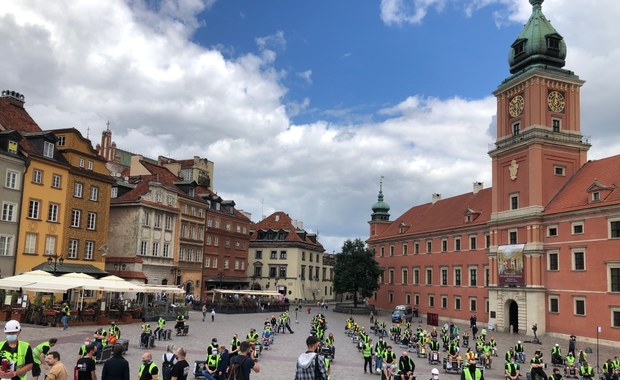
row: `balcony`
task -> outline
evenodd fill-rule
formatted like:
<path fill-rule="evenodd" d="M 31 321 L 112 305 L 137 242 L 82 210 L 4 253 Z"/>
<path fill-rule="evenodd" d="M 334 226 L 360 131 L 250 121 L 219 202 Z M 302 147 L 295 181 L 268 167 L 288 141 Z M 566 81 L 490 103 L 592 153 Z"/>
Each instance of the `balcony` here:
<path fill-rule="evenodd" d="M 533 140 L 539 140 L 539 142 L 562 143 L 568 143 L 577 145 L 581 145 L 585 147 L 590 147 L 590 136 L 586 136 L 566 133 L 564 132 L 554 132 L 547 129 L 533 128 L 524 131 L 521 133 L 501 140 L 489 145 L 489 155 L 496 151 L 519 144 L 529 142 Z"/>

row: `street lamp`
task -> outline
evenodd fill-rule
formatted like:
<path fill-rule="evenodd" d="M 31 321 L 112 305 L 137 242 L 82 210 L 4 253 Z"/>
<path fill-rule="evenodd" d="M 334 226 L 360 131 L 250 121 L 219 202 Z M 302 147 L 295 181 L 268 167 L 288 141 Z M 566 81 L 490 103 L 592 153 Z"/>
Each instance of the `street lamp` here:
<path fill-rule="evenodd" d="M 61 265 L 61 267 L 64 263 L 64 257 L 55 255 L 54 256 L 48 257 L 47 262 L 50 267 L 53 263 L 53 275 L 56 276 L 57 270 L 57 265 Z"/>

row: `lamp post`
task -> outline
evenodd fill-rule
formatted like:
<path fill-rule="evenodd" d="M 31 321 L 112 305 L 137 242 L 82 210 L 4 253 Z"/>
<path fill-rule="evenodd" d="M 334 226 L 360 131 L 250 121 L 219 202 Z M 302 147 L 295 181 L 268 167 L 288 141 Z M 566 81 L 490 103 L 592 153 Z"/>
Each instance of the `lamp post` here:
<path fill-rule="evenodd" d="M 61 265 L 61 267 L 64 263 L 64 258 L 63 256 L 53 255 L 55 256 L 48 257 L 47 262 L 50 267 L 53 263 L 53 275 L 56 276 L 57 272 L 57 265 Z"/>

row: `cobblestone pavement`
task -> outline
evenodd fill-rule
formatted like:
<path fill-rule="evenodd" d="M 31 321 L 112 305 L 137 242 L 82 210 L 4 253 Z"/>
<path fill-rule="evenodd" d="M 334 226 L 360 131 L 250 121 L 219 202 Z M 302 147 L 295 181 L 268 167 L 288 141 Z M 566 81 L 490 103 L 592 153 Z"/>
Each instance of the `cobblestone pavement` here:
<path fill-rule="evenodd" d="M 217 338 L 219 343 L 229 347 L 233 334 L 238 333 L 240 338 L 244 338 L 252 326 L 260 333 L 264 321 L 272 315 L 265 313 L 238 315 L 217 315 L 213 323 L 207 315 L 207 321 L 202 323 L 202 314 L 191 310 L 188 322 L 190 328 L 188 336 L 182 337 L 173 336 L 171 342 L 156 342 L 156 348 L 150 349 L 157 364 L 161 366 L 161 357 L 168 344 L 172 343 L 186 348 L 188 353 L 187 359 L 192 366 L 194 360 L 204 360 L 207 347 L 213 337 Z M 295 312 L 291 310 L 292 327 L 295 333 L 278 334 L 275 338 L 275 343 L 269 351 L 264 351 L 259 361 L 261 372 L 257 374 L 252 373 L 252 379 L 293 379 L 296 360 L 299 354 L 305 351 L 305 340 L 309 333 L 311 317 L 320 310 L 313 307 L 311 313 L 300 312 L 297 318 L 299 323 L 295 325 Z M 380 379 L 377 375 L 364 375 L 363 370 L 363 360 L 360 354 L 344 333 L 344 324 L 348 315 L 329 311 L 322 311 L 326 316 L 328 324 L 328 332 L 334 332 L 336 355 L 332 368 L 331 376 L 332 380 L 357 379 Z M 60 352 L 62 361 L 71 373 L 77 357 L 77 353 L 86 336 L 91 336 L 97 326 L 87 326 L 71 327 L 63 332 L 60 328 L 23 325 L 20 339 L 30 342 L 33 346 L 46 339 L 57 336 L 58 344 L 53 348 Z M 129 349 L 125 356 L 130 365 L 132 379 L 137 376 L 143 350 L 137 347 L 140 333 L 140 323 L 121 324 L 122 337 L 130 340 Z M 498 344 L 498 356 L 494 361 L 491 369 L 485 372 L 485 379 L 503 379 L 503 357 L 508 347 L 514 345 L 517 340 L 527 341 L 531 337 L 492 332 Z M 558 343 L 564 353 L 568 352 L 568 341 L 541 336 L 542 345 L 524 343 L 528 362 L 536 348 L 541 348 L 544 353 L 544 360 L 548 362 L 553 344 Z M 418 359 L 415 354 L 409 353 L 416 365 L 415 372 L 418 380 L 428 380 L 432 368 L 425 359 Z M 601 368 L 605 359 L 617 355 L 620 349 L 600 345 L 599 350 L 599 361 Z M 577 341 L 577 349 L 591 348 L 593 352 L 589 356 L 591 365 L 596 368 L 596 345 L 581 343 Z M 369 330 L 369 316 L 357 316 L 356 320 Z M 441 371 L 440 379 L 460 379 L 458 374 L 445 374 L 440 367 L 436 366 Z M 379 319 L 391 325 L 388 315 L 380 315 Z M 403 348 L 393 347 L 398 357 L 402 352 Z M 98 377 L 101 375 L 102 364 L 97 364 Z M 462 331 L 469 326 L 458 324 Z M 172 327 L 175 323 L 168 321 L 168 327 Z M 550 364 L 547 373 L 552 373 Z M 423 322 L 422 327 L 429 328 Z M 412 326 L 417 327 L 416 320 Z M 373 342 L 376 337 L 372 334 Z"/>

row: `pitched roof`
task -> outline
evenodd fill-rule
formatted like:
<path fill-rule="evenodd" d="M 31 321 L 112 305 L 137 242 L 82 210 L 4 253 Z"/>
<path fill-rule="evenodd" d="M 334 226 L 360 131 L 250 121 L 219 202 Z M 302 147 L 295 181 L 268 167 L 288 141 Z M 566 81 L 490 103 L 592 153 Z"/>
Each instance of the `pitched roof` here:
<path fill-rule="evenodd" d="M 299 242 L 314 246 L 319 249 L 324 250 L 322 244 L 315 239 L 314 240 L 309 236 L 315 236 L 317 235 L 307 233 L 304 229 L 296 227 L 289 215 L 281 211 L 278 211 L 265 218 L 253 226 L 256 232 L 251 237 L 250 241 L 258 241 L 263 242 L 271 240 L 258 239 L 258 231 L 262 230 L 265 231 L 277 231 L 284 230 L 288 232 L 285 238 L 274 240 L 274 242 Z"/>
<path fill-rule="evenodd" d="M 378 236 L 373 237 L 369 240 L 381 239 L 419 234 L 482 225 L 489 221 L 491 212 L 492 200 L 492 188 L 484 188 L 475 194 L 471 192 L 444 199 L 439 200 L 434 203 L 427 203 L 413 207 L 392 222 L 386 230 Z M 467 214 L 471 215 L 469 223 L 466 218 Z"/>
<path fill-rule="evenodd" d="M 617 155 L 598 160 L 591 160 L 581 167 L 548 204 L 545 209 L 545 214 L 553 214 L 584 209 L 620 204 L 620 159 L 620 155 Z M 600 200 L 596 201 L 592 200 L 592 191 L 598 191 L 600 195 Z"/>
<path fill-rule="evenodd" d="M 41 132 L 42 130 L 34 120 L 30 116 L 23 106 L 16 105 L 15 102 L 8 98 L 0 97 L 0 130 L 14 130 L 22 132 Z"/>

